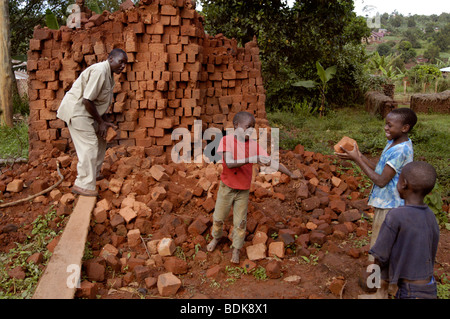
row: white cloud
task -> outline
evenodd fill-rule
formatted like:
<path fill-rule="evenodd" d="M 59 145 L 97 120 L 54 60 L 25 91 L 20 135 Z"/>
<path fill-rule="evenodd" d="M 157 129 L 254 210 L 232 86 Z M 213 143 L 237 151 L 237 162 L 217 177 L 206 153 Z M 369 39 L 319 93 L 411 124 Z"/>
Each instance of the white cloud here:
<path fill-rule="evenodd" d="M 428 15 L 436 14 L 439 15 L 444 12 L 450 13 L 450 6 L 448 1 L 436 0 L 394 0 L 354 0 L 355 12 L 359 15 L 365 16 L 367 13 L 367 9 L 371 9 L 368 16 L 375 15 L 377 11 L 381 14 L 386 13 L 391 13 L 395 11 L 406 16 L 409 14 Z M 362 10 L 366 6 L 366 12 Z"/>

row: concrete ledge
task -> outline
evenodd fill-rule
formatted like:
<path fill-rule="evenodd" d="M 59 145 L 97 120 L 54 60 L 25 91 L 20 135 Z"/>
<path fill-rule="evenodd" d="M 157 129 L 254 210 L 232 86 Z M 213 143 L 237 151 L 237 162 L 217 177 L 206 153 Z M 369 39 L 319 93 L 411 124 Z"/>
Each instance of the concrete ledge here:
<path fill-rule="evenodd" d="M 78 279 L 81 274 L 81 261 L 83 256 L 90 222 L 91 214 L 95 206 L 97 199 L 96 197 L 91 197 L 79 196 L 78 200 L 63 233 L 47 266 L 39 281 L 35 292 L 32 299 L 73 299 L 78 283 Z"/>

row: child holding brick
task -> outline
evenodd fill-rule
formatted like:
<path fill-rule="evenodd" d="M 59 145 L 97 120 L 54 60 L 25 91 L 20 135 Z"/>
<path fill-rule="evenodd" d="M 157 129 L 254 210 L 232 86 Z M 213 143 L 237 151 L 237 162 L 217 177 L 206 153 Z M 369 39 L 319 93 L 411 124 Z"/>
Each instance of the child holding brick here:
<path fill-rule="evenodd" d="M 255 119 L 253 115 L 247 112 L 239 112 L 233 117 L 234 134 L 223 137 L 219 145 L 217 152 L 222 153 L 223 167 L 213 218 L 212 234 L 213 238 L 206 248 L 210 253 L 215 249 L 222 235 L 224 221 L 230 213 L 231 206 L 233 209 L 232 256 L 231 263 L 239 263 L 239 251 L 242 247 L 245 239 L 249 194 L 252 178 L 252 171 L 253 163 L 275 166 L 278 164 L 281 172 L 289 176 L 294 179 L 298 178 L 288 170 L 285 166 L 280 163 L 274 163 L 263 148 L 253 140 L 249 138 L 249 132 L 255 125 Z"/>
<path fill-rule="evenodd" d="M 405 200 L 405 205 L 389 211 L 381 227 L 376 243 L 369 252 L 375 259 L 375 263 L 379 265 L 381 270 L 381 279 L 392 284 L 397 284 L 398 289 L 396 295 L 397 299 L 437 299 L 437 287 L 433 276 L 435 259 L 439 240 L 439 228 L 434 214 L 424 202 L 424 197 L 433 189 L 436 179 L 436 171 L 430 164 L 423 162 L 413 162 L 404 166 L 397 184 L 397 189 L 401 198 Z"/>
<path fill-rule="evenodd" d="M 374 207 L 374 219 L 372 227 L 371 248 L 375 242 L 380 228 L 388 211 L 393 208 L 403 205 L 404 201 L 401 199 L 396 187 L 402 168 L 408 163 L 413 161 L 413 146 L 408 134 L 417 122 L 417 117 L 414 111 L 408 108 L 397 108 L 392 111 L 386 116 L 384 130 L 388 141 L 383 151 L 379 160 L 376 164 L 371 161 L 360 152 L 355 142 L 353 150 L 349 151 L 341 146 L 342 153 L 335 153 L 342 159 L 353 160 L 364 172 L 372 181 L 374 185 L 370 194 L 368 204 Z M 373 257 L 369 256 L 369 260 L 373 261 Z"/>

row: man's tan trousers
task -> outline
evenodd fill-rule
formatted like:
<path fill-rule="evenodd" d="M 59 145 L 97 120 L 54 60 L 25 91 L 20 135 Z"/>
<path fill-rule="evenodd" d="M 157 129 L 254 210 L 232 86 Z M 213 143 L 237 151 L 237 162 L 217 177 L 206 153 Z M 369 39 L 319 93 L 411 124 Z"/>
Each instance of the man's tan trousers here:
<path fill-rule="evenodd" d="M 70 123 L 67 123 L 70 134 L 75 147 L 78 159 L 77 170 L 77 177 L 74 184 L 79 187 L 89 190 L 96 190 L 96 179 L 100 172 L 104 160 L 106 149 L 106 141 L 96 134 L 96 122 L 92 119 L 84 117 L 77 117 L 71 119 Z"/>

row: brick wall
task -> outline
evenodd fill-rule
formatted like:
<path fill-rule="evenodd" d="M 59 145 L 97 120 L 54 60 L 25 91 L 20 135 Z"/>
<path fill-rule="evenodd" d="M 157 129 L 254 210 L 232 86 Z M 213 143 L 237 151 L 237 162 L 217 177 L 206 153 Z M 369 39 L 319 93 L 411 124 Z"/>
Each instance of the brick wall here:
<path fill-rule="evenodd" d="M 100 15 L 84 16 L 81 28 L 73 29 L 63 26 L 58 30 L 36 27 L 29 46 L 28 59 L 30 112 L 29 122 L 30 160 L 37 156 L 50 145 L 65 150 L 72 147 L 70 135 L 64 122 L 56 118 L 56 112 L 62 99 L 83 69 L 97 62 L 104 61 L 112 48 L 122 48 L 127 52 L 129 60 L 126 70 L 120 75 L 115 75 L 116 86 L 112 107 L 108 112 L 110 119 L 119 126 L 118 137 L 111 144 L 131 146 L 144 146 L 149 155 L 166 156 L 176 142 L 171 140 L 172 129 L 183 127 L 193 132 L 194 120 L 202 120 L 204 129 L 211 127 L 222 129 L 230 127 L 234 114 L 243 110 L 253 113 L 257 119 L 257 126 L 266 126 L 265 95 L 261 73 L 261 64 L 256 40 L 238 48 L 236 40 L 231 40 L 220 35 L 212 37 L 204 33 L 203 17 L 191 7 L 188 0 L 149 0 L 141 2 L 139 6 Z"/>

